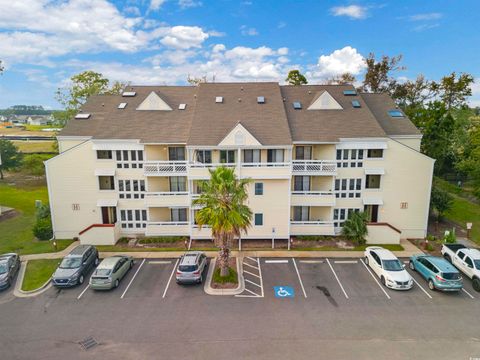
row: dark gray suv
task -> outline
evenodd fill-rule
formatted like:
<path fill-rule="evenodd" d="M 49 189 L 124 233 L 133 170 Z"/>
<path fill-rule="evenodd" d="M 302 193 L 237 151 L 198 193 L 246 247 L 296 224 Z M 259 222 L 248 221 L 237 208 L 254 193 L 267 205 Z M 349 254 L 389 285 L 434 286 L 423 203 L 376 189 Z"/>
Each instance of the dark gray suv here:
<path fill-rule="evenodd" d="M 84 283 L 85 278 L 93 267 L 98 265 L 99 261 L 97 249 L 93 246 L 89 245 L 80 245 L 75 248 L 65 257 L 63 259 L 54 273 L 52 277 L 52 284 L 58 287 L 69 287 Z"/>

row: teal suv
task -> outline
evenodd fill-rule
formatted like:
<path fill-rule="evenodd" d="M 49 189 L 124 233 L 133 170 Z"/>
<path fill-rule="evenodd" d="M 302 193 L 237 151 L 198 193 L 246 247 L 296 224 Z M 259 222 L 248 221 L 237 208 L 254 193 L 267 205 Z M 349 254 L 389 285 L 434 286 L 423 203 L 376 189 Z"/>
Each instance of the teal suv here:
<path fill-rule="evenodd" d="M 420 254 L 422 255 L 415 255 L 410 258 L 409 265 L 410 269 L 417 271 L 428 282 L 428 286 L 431 290 L 452 291 L 460 291 L 463 287 L 463 282 L 460 274 L 457 269 L 446 260 L 440 257 Z"/>

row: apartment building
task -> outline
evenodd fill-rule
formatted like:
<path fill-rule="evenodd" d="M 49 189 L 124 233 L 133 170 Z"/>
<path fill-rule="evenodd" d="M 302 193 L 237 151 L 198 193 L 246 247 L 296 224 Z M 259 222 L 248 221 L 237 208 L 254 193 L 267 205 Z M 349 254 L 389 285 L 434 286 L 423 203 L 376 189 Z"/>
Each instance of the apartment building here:
<path fill-rule="evenodd" d="M 129 86 L 122 95 L 92 96 L 58 136 L 60 154 L 46 162 L 49 195 L 54 231 L 57 238 L 79 237 L 83 243 L 112 244 L 121 236 L 135 235 L 152 236 L 188 236 L 194 239 L 207 239 L 211 237 L 210 229 L 197 227 L 194 214 L 198 209 L 190 204 L 201 192 L 200 182 L 209 178 L 209 170 L 219 166 L 232 167 L 239 178 L 250 178 L 248 203 L 253 213 L 252 226 L 242 238 L 265 239 L 287 239 L 297 235 L 336 235 L 351 212 L 366 211 L 370 220 L 368 241 L 372 243 L 398 242 L 400 238 L 420 238 L 426 235 L 428 212 L 434 160 L 420 153 L 421 133 L 386 94 L 360 94 L 350 85 L 323 85 L 281 86 L 277 83 L 204 83 L 197 86 Z"/>

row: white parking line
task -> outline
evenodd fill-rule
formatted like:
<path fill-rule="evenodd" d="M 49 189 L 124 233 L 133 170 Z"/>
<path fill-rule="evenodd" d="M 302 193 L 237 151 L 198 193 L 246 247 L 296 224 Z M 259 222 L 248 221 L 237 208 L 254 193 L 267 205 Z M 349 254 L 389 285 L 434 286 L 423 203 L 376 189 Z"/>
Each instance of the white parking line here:
<path fill-rule="evenodd" d="M 123 299 L 129 288 L 133 282 L 138 273 L 142 267 L 146 260 L 147 259 L 143 259 L 142 263 L 140 265 L 130 281 L 127 286 L 120 298 Z"/>
<path fill-rule="evenodd" d="M 416 281 L 413 277 L 412 275 L 412 279 L 417 286 L 431 299 L 433 299 L 431 295 Z"/>
<path fill-rule="evenodd" d="M 258 268 L 254 266 L 247 263 L 243 262 L 243 265 L 246 265 L 257 270 L 258 270 Z"/>
<path fill-rule="evenodd" d="M 246 270 L 243 270 L 243 272 L 250 275 L 255 277 L 260 278 L 260 276 L 250 272 Z"/>
<path fill-rule="evenodd" d="M 258 259 L 257 259 L 250 257 L 246 256 L 245 258 L 250 260 L 253 261 L 258 264 Z"/>
<path fill-rule="evenodd" d="M 246 281 L 244 282 L 247 282 L 257 287 L 261 288 L 262 287 L 258 284 L 251 281 L 247 279 L 243 279 Z"/>
<path fill-rule="evenodd" d="M 292 258 L 293 263 L 296 271 L 297 273 L 298 278 L 303 292 L 305 298 L 307 298 L 307 296 L 303 283 L 294 258 Z"/>
<path fill-rule="evenodd" d="M 148 264 L 171 264 L 171 261 L 149 261 Z"/>
<path fill-rule="evenodd" d="M 261 296 L 248 289 L 245 288 L 244 291 L 246 291 L 252 294 L 253 295 L 244 295 L 240 294 L 234 296 L 236 297 L 246 297 L 250 298 L 255 297 L 264 297 L 262 296 Z"/>
<path fill-rule="evenodd" d="M 82 292 L 78 295 L 77 300 L 79 300 L 83 295 L 89 287 L 89 284 L 87 284 L 87 285 Z"/>
<path fill-rule="evenodd" d="M 335 261 L 334 262 L 334 263 L 339 264 L 356 264 L 359 262 L 356 260 L 337 260 Z"/>
<path fill-rule="evenodd" d="M 165 298 L 169 285 L 174 274 L 176 270 L 178 262 L 179 262 L 179 260 L 178 258 L 173 268 L 169 279 L 164 291 L 162 298 Z"/>
<path fill-rule="evenodd" d="M 265 260 L 265 263 L 287 263 L 289 262 L 288 259 L 284 259 L 286 260 Z"/>
<path fill-rule="evenodd" d="M 462 287 L 462 291 L 466 293 L 470 298 L 474 299 L 476 298 L 467 291 L 463 288 Z"/>
<path fill-rule="evenodd" d="M 299 260 L 300 263 L 312 264 L 323 263 L 325 262 L 322 260 Z"/>
<path fill-rule="evenodd" d="M 349 298 L 343 286 L 340 281 L 331 264 L 329 261 L 328 257 L 326 260 L 329 266 L 332 271 L 332 272 L 338 283 L 346 298 L 346 299 L 350 299 Z"/>
<path fill-rule="evenodd" d="M 360 260 L 362 264 L 363 264 L 366 269 L 370 274 L 382 291 L 388 299 L 392 299 L 391 298 L 380 283 L 379 283 L 377 279 L 367 266 L 361 258 Z"/>
<path fill-rule="evenodd" d="M 264 297 L 263 279 L 262 275 L 260 262 L 258 258 L 257 259 L 258 265 L 258 269 L 260 278 L 261 292 L 261 297 Z"/>

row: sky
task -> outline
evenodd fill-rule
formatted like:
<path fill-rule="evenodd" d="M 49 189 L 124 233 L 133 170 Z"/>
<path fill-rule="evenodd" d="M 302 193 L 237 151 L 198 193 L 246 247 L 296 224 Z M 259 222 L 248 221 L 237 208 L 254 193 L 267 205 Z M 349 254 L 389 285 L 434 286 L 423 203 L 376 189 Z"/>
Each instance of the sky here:
<path fill-rule="evenodd" d="M 185 85 L 187 77 L 206 77 L 208 81 L 277 81 L 283 84 L 289 69 L 300 69 L 312 84 L 320 83 L 333 76 L 349 71 L 362 80 L 365 69 L 363 58 L 372 52 L 377 56 L 402 54 L 405 70 L 394 75 L 401 80 L 414 79 L 419 73 L 435 81 L 453 71 L 471 73 L 476 79 L 470 104 L 480 107 L 480 36 L 477 30 L 480 17 L 480 0 L 326 1 L 247 0 L 243 1 L 207 0 L 0 0 L 0 57 L 6 69 L 0 79 L 0 109 L 19 104 L 38 105 L 58 109 L 55 93 L 58 88 L 68 87 L 70 76 L 86 70 L 95 70 L 111 80 L 128 82 L 134 85 Z"/>

